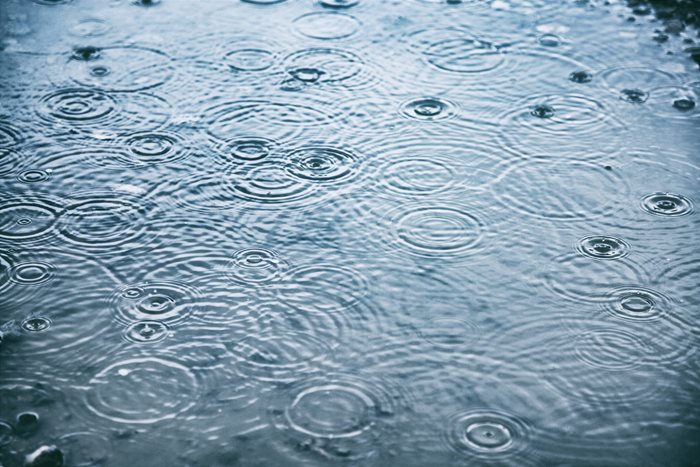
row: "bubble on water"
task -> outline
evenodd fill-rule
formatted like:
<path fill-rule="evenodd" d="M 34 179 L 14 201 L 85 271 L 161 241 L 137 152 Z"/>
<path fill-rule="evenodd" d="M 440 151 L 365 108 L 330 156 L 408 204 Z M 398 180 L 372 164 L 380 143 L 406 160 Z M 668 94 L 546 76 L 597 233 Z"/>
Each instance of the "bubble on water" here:
<path fill-rule="evenodd" d="M 589 72 L 584 70 L 572 72 L 569 76 L 570 81 L 581 84 L 588 83 L 593 80 L 593 75 Z"/>
<path fill-rule="evenodd" d="M 235 360 L 236 371 L 243 377 L 271 383 L 284 384 L 294 382 L 321 372 L 327 366 L 326 361 L 331 351 L 327 343 L 310 334 L 286 331 L 282 334 L 263 334 L 246 338 L 227 345 Z"/>
<path fill-rule="evenodd" d="M 621 92 L 620 98 L 625 101 L 632 103 L 639 104 L 644 103 L 648 99 L 649 95 L 648 93 L 640 89 L 623 89 Z"/>
<path fill-rule="evenodd" d="M 360 0 L 319 0 L 319 2 L 322 6 L 330 8 L 349 8 L 357 5 Z"/>
<path fill-rule="evenodd" d="M 672 105 L 676 109 L 683 112 L 687 112 L 695 108 L 695 101 L 691 98 L 687 97 L 683 97 L 674 100 Z"/>
<path fill-rule="evenodd" d="M 562 44 L 562 39 L 558 35 L 552 34 L 544 34 L 538 38 L 538 43 L 543 46 L 548 47 L 556 47 Z"/>
<path fill-rule="evenodd" d="M 454 117 L 458 112 L 458 107 L 452 102 L 444 99 L 433 97 L 424 97 L 422 98 L 412 99 L 403 103 L 400 108 L 401 114 L 410 118 L 421 120 L 442 120 Z"/>
<path fill-rule="evenodd" d="M 347 38 L 357 33 L 361 26 L 360 22 L 352 16 L 340 13 L 324 12 L 306 13 L 293 21 L 293 25 L 298 32 L 304 36 L 314 39 L 327 40 L 334 40 Z"/>
<path fill-rule="evenodd" d="M 133 46 L 125 47 L 106 47 L 98 49 L 91 47 L 83 47 L 76 49 L 78 60 L 71 60 L 66 63 L 64 71 L 67 76 L 80 86 L 92 87 L 110 91 L 133 91 L 144 90 L 159 86 L 171 79 L 175 72 L 169 56 L 159 50 Z M 91 49 L 95 49 L 96 53 L 91 53 Z M 72 56 L 77 56 L 75 51 Z"/>
<path fill-rule="evenodd" d="M 529 424 L 524 420 L 504 412 L 487 410 L 474 410 L 453 415 L 448 421 L 445 438 L 450 448 L 461 455 L 496 461 L 518 454 L 528 446 L 531 429 Z"/>
<path fill-rule="evenodd" d="M 73 194 L 67 207 L 58 222 L 59 232 L 62 238 L 74 245 L 91 251 L 95 253 L 105 253 L 117 249 L 122 250 L 145 247 L 157 237 L 159 232 L 149 228 L 148 224 L 149 220 L 157 211 L 155 205 L 140 197 L 122 192 L 84 192 Z"/>
<path fill-rule="evenodd" d="M 692 201 L 683 195 L 670 193 L 658 192 L 645 196 L 642 200 L 642 208 L 649 213 L 661 216 L 669 216 L 671 217 L 687 215 L 693 212 L 694 208 Z"/>
<path fill-rule="evenodd" d="M 15 433 L 23 437 L 28 437 L 33 435 L 39 430 L 40 426 L 40 419 L 38 414 L 34 412 L 24 412 L 17 414 L 15 425 Z"/>
<path fill-rule="evenodd" d="M 4 199 L 0 206 L 0 238 L 11 240 L 28 240 L 48 236 L 55 233 L 55 226 L 62 208 L 57 202 L 44 198 L 24 197 L 20 199 Z"/>
<path fill-rule="evenodd" d="M 191 315 L 196 314 L 200 305 L 201 295 L 197 289 L 183 283 L 168 281 L 154 282 L 132 285 L 118 289 L 112 296 L 110 301 L 117 320 L 127 325 L 140 321 L 159 321 L 164 324 L 172 325 L 189 319 Z M 160 327 L 161 331 L 166 331 Z"/>
<path fill-rule="evenodd" d="M 22 321 L 21 326 L 23 330 L 30 332 L 41 332 L 49 329 L 52 323 L 50 319 L 45 317 L 39 316 L 33 316 Z"/>
<path fill-rule="evenodd" d="M 579 240 L 576 247 L 579 252 L 586 256 L 601 259 L 614 259 L 623 257 L 629 254 L 630 246 L 623 240 L 618 238 L 602 236 L 588 236 Z"/>
<path fill-rule="evenodd" d="M 170 328 L 165 323 L 158 321 L 138 321 L 129 325 L 124 332 L 124 337 L 127 341 L 135 343 L 152 343 L 164 340 L 170 333 Z"/>
<path fill-rule="evenodd" d="M 39 262 L 28 262 L 24 263 L 16 264 L 12 269 L 10 273 L 11 280 L 19 284 L 28 285 L 43 283 L 51 279 L 54 273 L 54 269 L 50 264 Z"/>
<path fill-rule="evenodd" d="M 95 415 L 113 422 L 134 425 L 152 424 L 161 421 L 174 419 L 193 407 L 199 395 L 199 382 L 191 370 L 177 362 L 156 357 L 141 357 L 119 361 L 111 364 L 94 375 L 86 385 L 85 394 L 87 408 Z"/>
<path fill-rule="evenodd" d="M 162 0 L 132 0 L 131 3 L 138 6 L 145 7 L 151 7 L 156 6 L 160 4 Z"/>
<path fill-rule="evenodd" d="M 49 179 L 49 173 L 43 170 L 39 170 L 31 169 L 32 170 L 27 170 L 20 173 L 17 178 L 21 181 L 27 183 L 37 183 L 45 181 Z"/>

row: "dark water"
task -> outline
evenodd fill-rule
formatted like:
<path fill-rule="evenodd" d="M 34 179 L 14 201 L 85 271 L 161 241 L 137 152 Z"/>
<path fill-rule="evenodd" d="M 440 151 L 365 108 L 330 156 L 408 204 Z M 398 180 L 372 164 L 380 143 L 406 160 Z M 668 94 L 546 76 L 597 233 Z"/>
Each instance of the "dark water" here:
<path fill-rule="evenodd" d="M 358 465 L 669 466 L 699 465 L 700 453 L 700 249 L 700 74 L 684 48 L 694 45 L 694 30 L 670 30 L 643 11 L 634 18 L 625 4 L 545 0 L 439 1 L 322 0 L 119 1 L 1 0 L 0 103 L 0 327 L 0 465 L 14 467 L 41 446 L 57 446 L 67 466 L 221 466 Z M 62 457 L 46 447 L 44 458 Z"/>

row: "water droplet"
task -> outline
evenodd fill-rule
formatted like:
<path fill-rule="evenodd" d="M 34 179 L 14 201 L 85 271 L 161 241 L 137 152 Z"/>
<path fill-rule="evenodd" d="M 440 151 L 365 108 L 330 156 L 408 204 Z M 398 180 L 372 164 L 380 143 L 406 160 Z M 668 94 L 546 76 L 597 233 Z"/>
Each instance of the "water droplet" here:
<path fill-rule="evenodd" d="M 410 100 L 401 105 L 401 113 L 411 118 L 422 120 L 439 120 L 451 118 L 456 114 L 456 105 L 449 101 L 437 98 L 428 97 Z"/>
<path fill-rule="evenodd" d="M 289 70 L 289 73 L 296 79 L 303 82 L 308 83 L 312 83 L 316 82 L 321 78 L 324 73 L 323 71 L 318 69 L 312 68 L 299 68 L 295 69 Z"/>
<path fill-rule="evenodd" d="M 593 76 L 590 72 L 586 71 L 576 71 L 569 74 L 569 79 L 573 82 L 581 84 L 588 83 L 593 80 Z"/>
<path fill-rule="evenodd" d="M 620 98 L 625 101 L 632 103 L 638 104 L 643 103 L 648 99 L 649 95 L 648 93 L 639 89 L 622 89 Z"/>
<path fill-rule="evenodd" d="M 198 309 L 200 293 L 195 289 L 187 285 L 175 282 L 150 282 L 134 286 L 127 286 L 117 291 L 112 298 L 112 306 L 116 309 L 116 319 L 127 324 L 131 324 L 135 321 L 142 321 L 146 322 L 157 321 L 167 324 L 171 324 L 188 319 Z"/>
<path fill-rule="evenodd" d="M 680 98 L 673 101 L 673 107 L 682 112 L 687 112 L 695 108 L 695 101 L 691 98 Z"/>
<path fill-rule="evenodd" d="M 138 321 L 128 326 L 124 333 L 125 339 L 131 342 L 138 343 L 152 343 L 161 341 L 167 337 L 170 332 L 169 326 L 159 321 Z"/>
<path fill-rule="evenodd" d="M 548 47 L 556 47 L 560 45 L 562 41 L 560 37 L 554 34 L 544 34 L 538 38 L 539 44 Z"/>
<path fill-rule="evenodd" d="M 332 8 L 349 8 L 354 6 L 358 4 L 360 0 L 320 0 L 320 4 L 325 7 Z"/>
<path fill-rule="evenodd" d="M 555 115 L 555 111 L 553 107 L 549 105 L 545 104 L 538 104 L 532 108 L 530 113 L 534 116 L 542 119 L 551 118 Z"/>
<path fill-rule="evenodd" d="M 83 47 L 78 47 L 74 49 L 72 54 L 72 58 L 76 60 L 86 61 L 90 61 L 99 59 L 101 55 L 101 49 L 96 47 L 90 46 L 85 46 Z"/>
<path fill-rule="evenodd" d="M 21 325 L 25 331 L 34 332 L 40 332 L 48 329 L 51 325 L 51 320 L 45 317 L 32 317 L 24 320 Z"/>
<path fill-rule="evenodd" d="M 100 78 L 109 75 L 111 72 L 110 68 L 106 66 L 100 65 L 90 68 L 90 73 L 92 76 Z"/>

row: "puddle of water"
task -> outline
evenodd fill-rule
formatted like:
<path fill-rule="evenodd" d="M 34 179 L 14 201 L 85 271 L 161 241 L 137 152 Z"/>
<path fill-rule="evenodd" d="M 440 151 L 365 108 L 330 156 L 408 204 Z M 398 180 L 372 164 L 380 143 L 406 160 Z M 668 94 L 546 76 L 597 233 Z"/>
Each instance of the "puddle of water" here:
<path fill-rule="evenodd" d="M 447 465 L 692 465 L 700 456 L 699 324 L 700 81 L 693 11 L 637 2 L 632 9 L 620 2 L 392 0 L 235 0 L 199 2 L 180 0 L 21 0 L 0 6 L 0 465 L 14 466 Z"/>

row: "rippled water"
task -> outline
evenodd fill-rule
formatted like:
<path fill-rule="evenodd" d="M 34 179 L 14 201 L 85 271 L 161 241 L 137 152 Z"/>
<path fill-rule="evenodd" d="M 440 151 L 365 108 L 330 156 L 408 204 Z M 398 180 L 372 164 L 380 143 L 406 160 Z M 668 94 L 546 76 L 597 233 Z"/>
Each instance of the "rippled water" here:
<path fill-rule="evenodd" d="M 343 465 L 410 466 L 484 465 L 593 466 L 696 466 L 700 457 L 700 249 L 700 74 L 685 48 L 692 48 L 698 33 L 674 19 L 662 24 L 638 1 L 633 11 L 619 2 L 552 0 L 228 0 L 191 2 L 183 0 L 4 0 L 0 6 L 0 312 L 0 465 L 124 466 Z"/>

